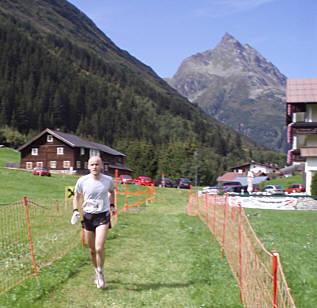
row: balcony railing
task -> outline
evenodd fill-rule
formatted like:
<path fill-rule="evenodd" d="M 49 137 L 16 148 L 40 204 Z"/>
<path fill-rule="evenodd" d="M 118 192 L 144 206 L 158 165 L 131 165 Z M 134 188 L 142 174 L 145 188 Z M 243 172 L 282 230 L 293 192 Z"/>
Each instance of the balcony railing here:
<path fill-rule="evenodd" d="M 307 147 L 301 147 L 300 150 L 300 156 L 304 158 L 305 159 L 307 157 L 317 157 L 317 147 L 311 147 L 305 146 Z"/>
<path fill-rule="evenodd" d="M 291 132 L 293 136 L 297 135 L 303 135 L 308 136 L 317 135 L 317 122 L 295 122 L 297 123 L 293 123 L 291 127 Z"/>

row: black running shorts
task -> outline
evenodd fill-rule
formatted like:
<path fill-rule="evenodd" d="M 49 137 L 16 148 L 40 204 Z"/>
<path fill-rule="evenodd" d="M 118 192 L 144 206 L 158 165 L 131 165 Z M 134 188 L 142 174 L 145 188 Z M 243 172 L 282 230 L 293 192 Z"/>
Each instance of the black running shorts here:
<path fill-rule="evenodd" d="M 109 229 L 111 228 L 110 213 L 111 212 L 107 211 L 105 212 L 104 212 L 96 214 L 86 213 L 84 212 L 83 216 L 83 220 L 81 222 L 84 229 L 88 231 L 92 231 L 95 232 L 95 230 L 97 227 L 101 225 L 105 225 L 109 223 Z"/>

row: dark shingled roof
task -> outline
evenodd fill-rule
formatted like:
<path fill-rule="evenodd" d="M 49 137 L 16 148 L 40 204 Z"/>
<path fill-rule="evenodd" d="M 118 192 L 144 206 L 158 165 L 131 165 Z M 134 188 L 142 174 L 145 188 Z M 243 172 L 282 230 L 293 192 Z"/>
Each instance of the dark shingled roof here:
<path fill-rule="evenodd" d="M 125 156 L 125 154 L 119 152 L 105 145 L 85 140 L 75 135 L 74 135 L 53 130 L 47 128 L 42 132 L 38 135 L 25 144 L 18 148 L 18 151 L 20 151 L 26 147 L 34 141 L 46 133 L 48 133 L 72 147 L 80 147 L 90 149 L 95 149 L 112 155 L 119 156 Z"/>

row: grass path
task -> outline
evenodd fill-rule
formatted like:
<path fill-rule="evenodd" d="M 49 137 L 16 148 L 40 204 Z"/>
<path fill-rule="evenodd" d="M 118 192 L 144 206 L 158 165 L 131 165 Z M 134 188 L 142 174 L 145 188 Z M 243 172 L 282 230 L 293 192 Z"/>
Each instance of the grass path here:
<path fill-rule="evenodd" d="M 91 265 L 87 262 L 76 271 L 74 275 L 61 284 L 57 285 L 53 291 L 32 302 L 32 307 L 51 308 L 68 308 L 134 307 L 222 307 L 240 307 L 238 286 L 231 273 L 226 261 L 221 258 L 220 247 L 216 244 L 211 244 L 211 235 L 203 224 L 197 222 L 195 218 L 184 215 L 184 209 L 188 196 L 188 191 L 172 189 L 157 189 L 157 199 L 145 208 L 132 208 L 128 213 L 124 213 L 119 216 L 119 224 L 111 230 L 106 245 L 106 257 L 105 268 L 107 284 L 106 290 L 99 290 L 93 285 L 94 271 Z"/>

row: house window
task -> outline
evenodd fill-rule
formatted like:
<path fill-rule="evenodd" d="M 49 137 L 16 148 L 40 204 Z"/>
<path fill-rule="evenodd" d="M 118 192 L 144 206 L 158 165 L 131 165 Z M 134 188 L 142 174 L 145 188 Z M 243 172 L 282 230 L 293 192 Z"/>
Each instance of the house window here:
<path fill-rule="evenodd" d="M 51 135 L 47 135 L 47 142 L 53 142 L 53 136 Z"/>
<path fill-rule="evenodd" d="M 90 149 L 90 157 L 96 156 L 100 156 L 100 151 L 95 149 Z"/>
<path fill-rule="evenodd" d="M 76 168 L 79 169 L 81 168 L 81 161 L 76 161 Z"/>
<path fill-rule="evenodd" d="M 64 153 L 64 148 L 62 147 L 58 147 L 57 150 L 57 155 L 63 155 Z"/>
<path fill-rule="evenodd" d="M 43 162 L 36 162 L 36 166 L 40 168 L 44 167 L 43 166 Z"/>
<path fill-rule="evenodd" d="M 80 148 L 80 155 L 85 155 L 85 148 Z"/>
<path fill-rule="evenodd" d="M 50 161 L 50 168 L 52 169 L 56 169 L 57 164 L 56 161 Z"/>
<path fill-rule="evenodd" d="M 70 161 L 63 161 L 63 168 L 70 168 Z"/>
<path fill-rule="evenodd" d="M 104 171 L 108 172 L 107 171 L 109 170 L 108 165 L 109 164 L 104 164 Z"/>
<path fill-rule="evenodd" d="M 32 170 L 32 162 L 26 162 L 26 169 L 30 170 L 31 168 Z"/>
<path fill-rule="evenodd" d="M 87 169 L 88 169 L 88 162 L 85 162 L 84 164 L 84 168 Z"/>
<path fill-rule="evenodd" d="M 38 155 L 38 148 L 32 148 L 32 155 Z"/>

